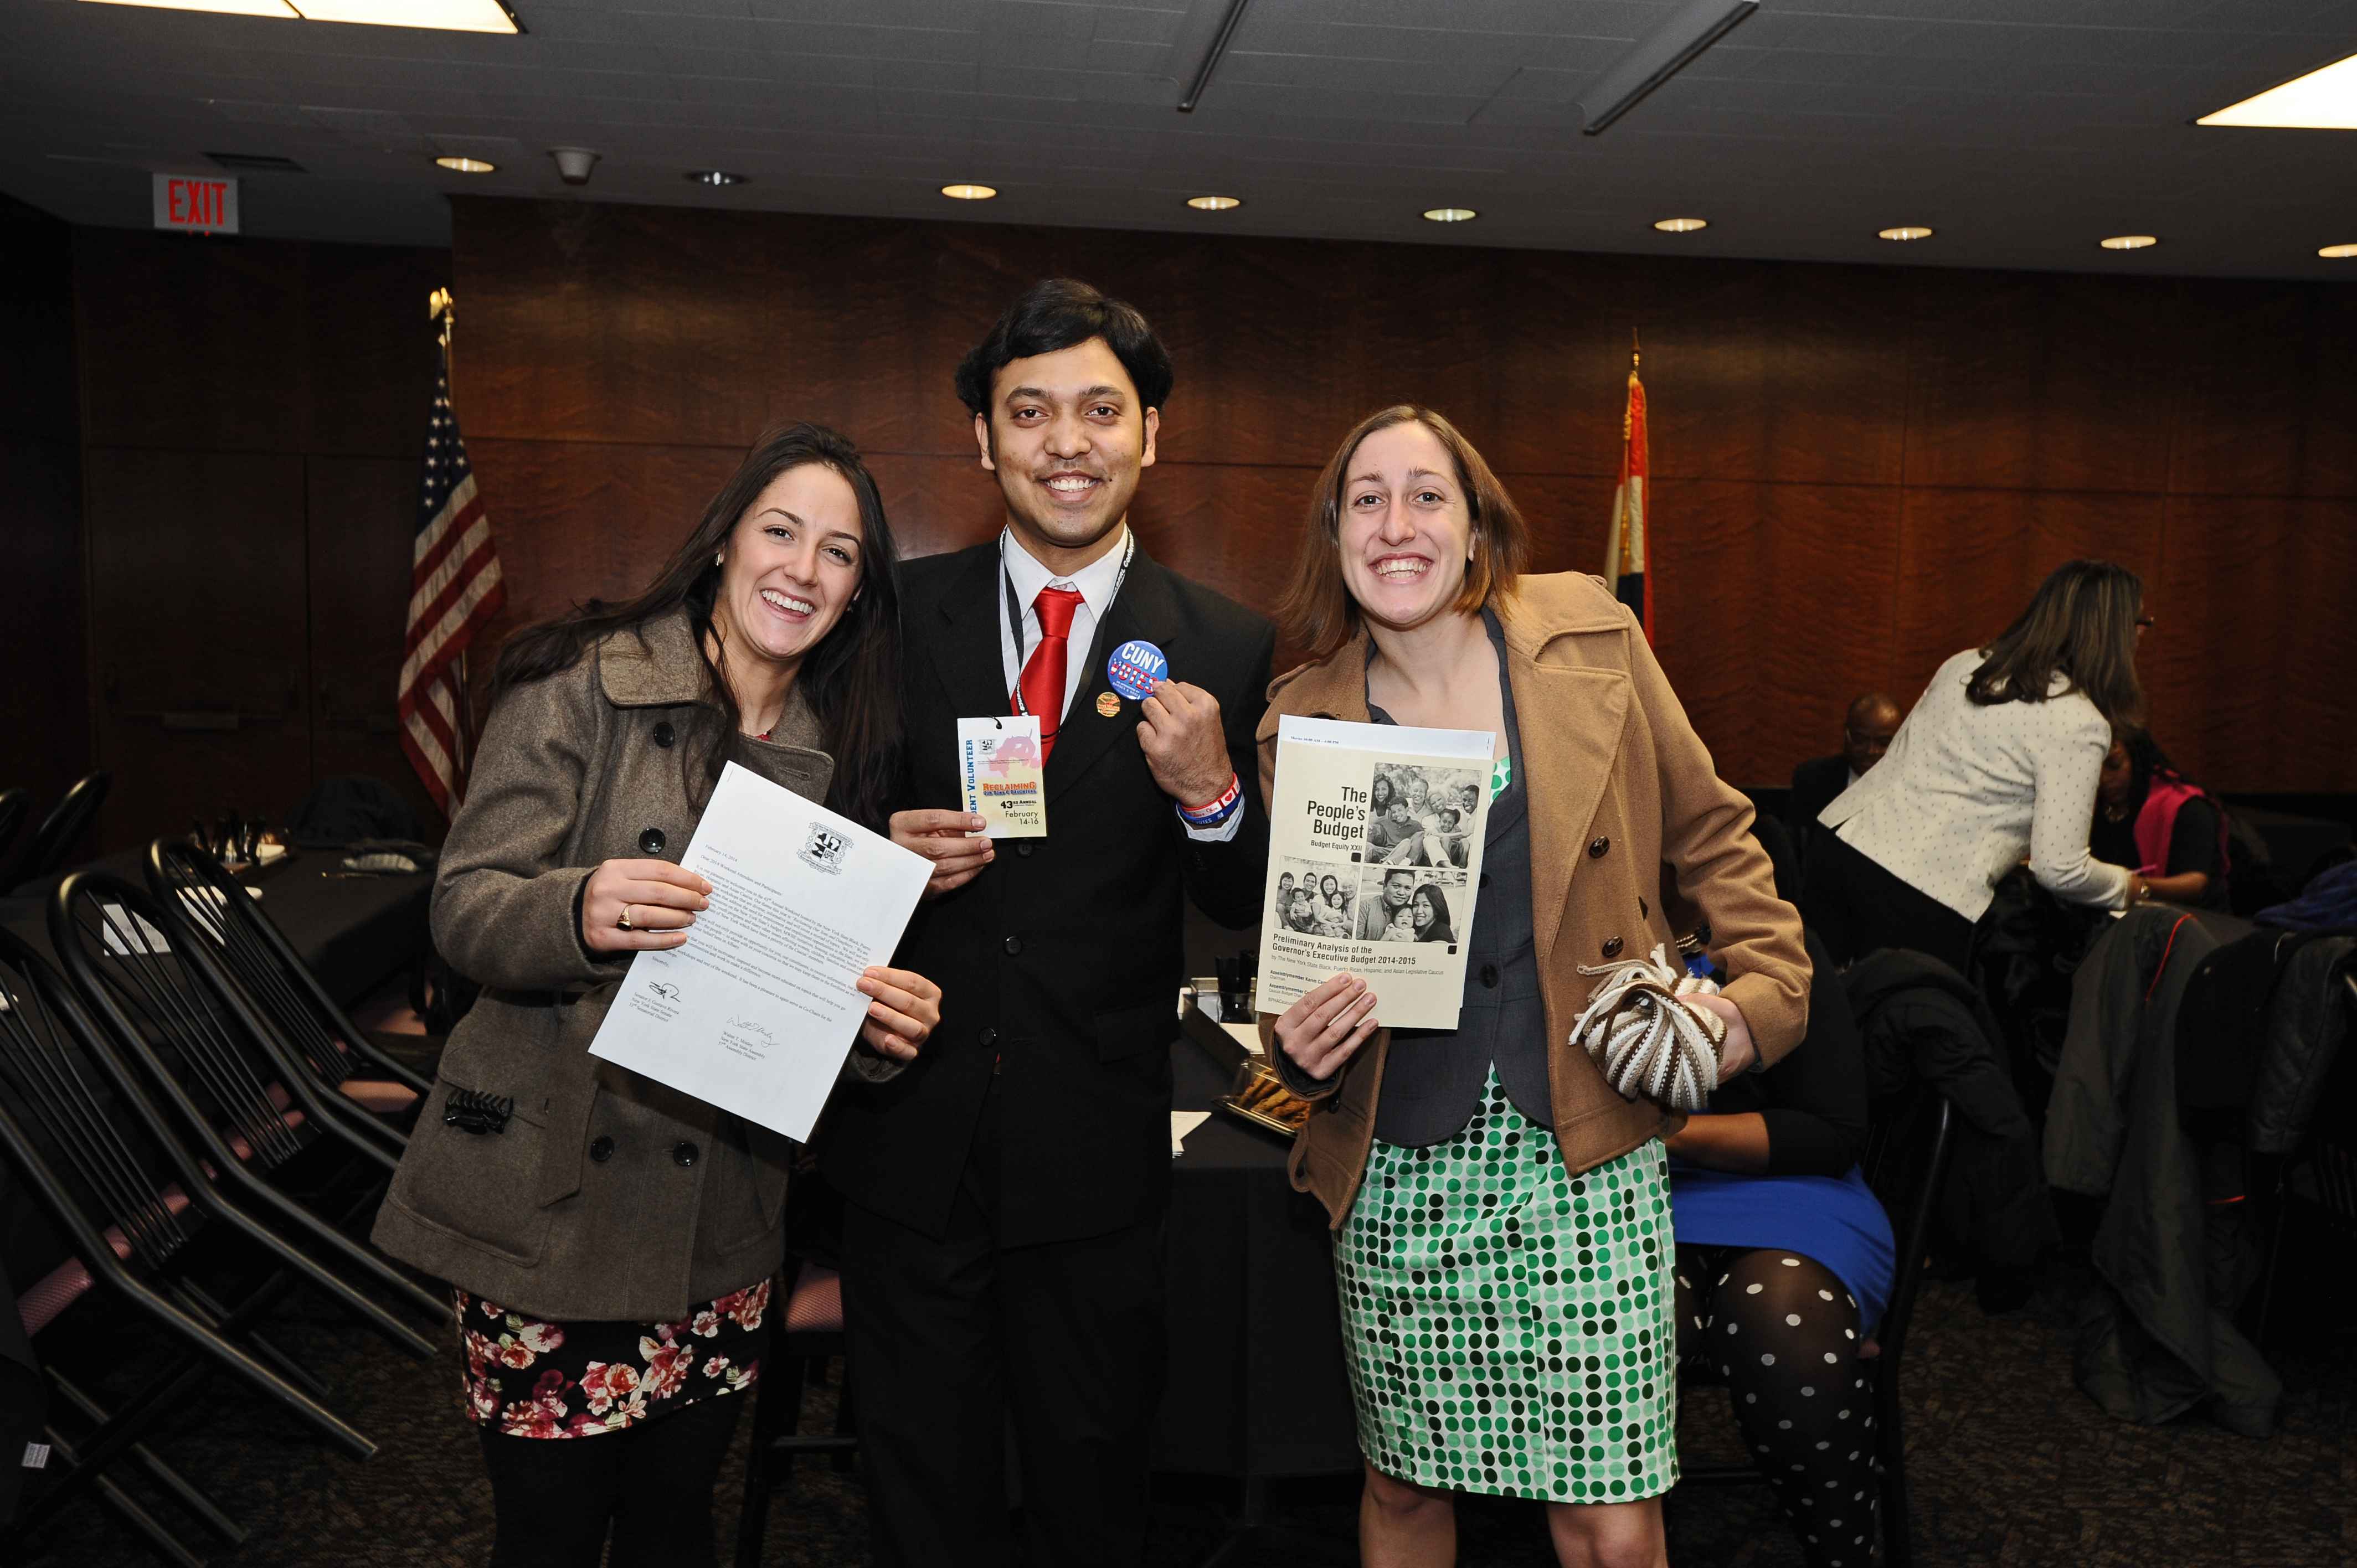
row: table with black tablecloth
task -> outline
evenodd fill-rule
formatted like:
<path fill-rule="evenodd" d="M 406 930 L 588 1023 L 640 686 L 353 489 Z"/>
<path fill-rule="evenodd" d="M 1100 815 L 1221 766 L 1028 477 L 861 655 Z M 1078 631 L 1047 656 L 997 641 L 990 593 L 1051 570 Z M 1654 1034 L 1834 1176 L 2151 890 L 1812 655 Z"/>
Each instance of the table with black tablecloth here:
<path fill-rule="evenodd" d="M 1168 1375 L 1152 1439 L 1155 1469 L 1258 1481 L 1285 1477 L 1355 1473 L 1361 1468 L 1324 1208 L 1312 1196 L 1294 1191 L 1286 1170 L 1289 1140 L 1213 1108 L 1233 1073 L 1184 1035 L 1171 1046 L 1176 1110 L 1211 1110 L 1211 1117 L 1186 1136 L 1184 1154 L 1177 1157 L 1165 1234 L 1169 1347 Z"/>
<path fill-rule="evenodd" d="M 433 879 L 430 873 L 377 875 L 346 874 L 336 852 L 307 851 L 240 875 L 239 881 L 263 889 L 262 906 L 337 1002 L 348 1007 L 393 976 L 404 972 L 427 943 L 427 908 Z M 0 922 L 54 961 L 47 924 L 49 898 L 60 877 L 0 900 Z M 145 891 L 145 847 L 123 850 L 75 869 L 115 875 Z"/>

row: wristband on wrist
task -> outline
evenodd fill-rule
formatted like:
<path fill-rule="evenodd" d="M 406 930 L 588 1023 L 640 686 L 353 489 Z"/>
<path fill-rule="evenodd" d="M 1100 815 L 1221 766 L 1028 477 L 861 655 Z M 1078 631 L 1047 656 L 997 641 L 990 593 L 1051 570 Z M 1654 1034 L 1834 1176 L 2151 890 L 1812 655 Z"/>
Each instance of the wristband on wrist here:
<path fill-rule="evenodd" d="M 1178 807 L 1178 814 L 1189 826 L 1199 829 L 1216 827 L 1223 823 L 1241 808 L 1243 800 L 1239 779 L 1232 772 L 1230 780 L 1221 795 L 1206 804 L 1192 807 L 1181 804 Z"/>

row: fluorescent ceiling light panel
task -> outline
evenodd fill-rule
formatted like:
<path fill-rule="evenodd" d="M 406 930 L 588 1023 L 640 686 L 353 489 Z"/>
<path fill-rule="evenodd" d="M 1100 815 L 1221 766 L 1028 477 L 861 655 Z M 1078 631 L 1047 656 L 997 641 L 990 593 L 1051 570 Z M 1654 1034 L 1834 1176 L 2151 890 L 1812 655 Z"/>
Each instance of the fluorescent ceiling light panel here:
<path fill-rule="evenodd" d="M 2197 124 L 2211 126 L 2357 129 L 2357 56 L 2351 56 L 2198 120 Z"/>
<path fill-rule="evenodd" d="M 299 19 L 299 14 L 283 0 L 90 0 L 90 3 L 138 5 L 153 8 L 163 8 L 274 17 L 284 19 Z"/>
<path fill-rule="evenodd" d="M 1577 101 L 1586 134 L 1597 134 L 1758 8 L 1758 0 L 1685 0 L 1583 88 Z"/>

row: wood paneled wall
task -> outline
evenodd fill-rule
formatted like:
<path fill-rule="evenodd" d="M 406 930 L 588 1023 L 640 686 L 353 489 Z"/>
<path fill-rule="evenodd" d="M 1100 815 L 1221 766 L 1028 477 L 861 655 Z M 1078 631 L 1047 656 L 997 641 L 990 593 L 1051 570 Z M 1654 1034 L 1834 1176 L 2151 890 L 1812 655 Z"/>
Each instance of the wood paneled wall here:
<path fill-rule="evenodd" d="M 418 474 L 436 365 L 426 295 L 447 281 L 447 256 L 438 251 L 247 240 L 227 242 L 85 228 L 74 231 L 74 315 L 81 348 L 94 754 L 117 778 L 100 827 L 101 848 L 134 843 L 229 810 L 281 814 L 313 780 L 339 773 L 371 773 L 402 788 L 427 824 L 438 821 L 399 750 L 393 728 Z"/>
<path fill-rule="evenodd" d="M 67 224 L 0 195 L 0 295 L 9 303 L 0 314 L 0 627 L 6 628 L 14 653 L 0 700 L 0 788 L 24 787 L 31 796 L 16 846 L 90 764 L 75 350 L 71 322 L 71 235 Z M 15 846 L 0 845 L 0 863 Z"/>
<path fill-rule="evenodd" d="M 1727 778 L 1781 785 L 1796 761 L 1832 750 L 1848 698 L 1878 687 L 1910 701 L 1941 659 L 2004 628 L 2047 570 L 2076 555 L 2107 554 L 2144 573 L 2158 625 L 2143 651 L 2157 734 L 2188 768 L 2221 789 L 2357 789 L 2350 688 L 2357 631 L 2357 292 L 2314 285 L 1723 262 L 888 221 L 466 199 L 457 202 L 453 263 L 464 325 L 456 399 L 511 585 L 508 623 L 631 591 L 666 554 L 765 424 L 803 416 L 839 426 L 870 456 L 905 553 L 942 551 L 989 537 L 999 510 L 950 381 L 953 363 L 1018 290 L 1041 275 L 1082 276 L 1140 306 L 1169 344 L 1179 376 L 1133 518 L 1157 558 L 1267 611 L 1297 549 L 1309 482 L 1348 425 L 1383 403 L 1421 400 L 1458 421 L 1497 468 L 1536 528 L 1540 569 L 1598 570 L 1616 469 L 1631 328 L 1641 329 L 1651 409 L 1660 655 Z"/>

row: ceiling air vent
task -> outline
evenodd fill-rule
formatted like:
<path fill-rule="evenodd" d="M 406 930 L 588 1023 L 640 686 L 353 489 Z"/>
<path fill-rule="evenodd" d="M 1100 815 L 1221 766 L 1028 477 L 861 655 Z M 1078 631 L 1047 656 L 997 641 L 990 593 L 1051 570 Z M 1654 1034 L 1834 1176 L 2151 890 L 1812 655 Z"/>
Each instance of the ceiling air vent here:
<path fill-rule="evenodd" d="M 261 173 L 285 173 L 299 174 L 307 172 L 300 164 L 290 158 L 276 156 L 216 152 L 209 152 L 204 156 L 225 170 Z"/>

